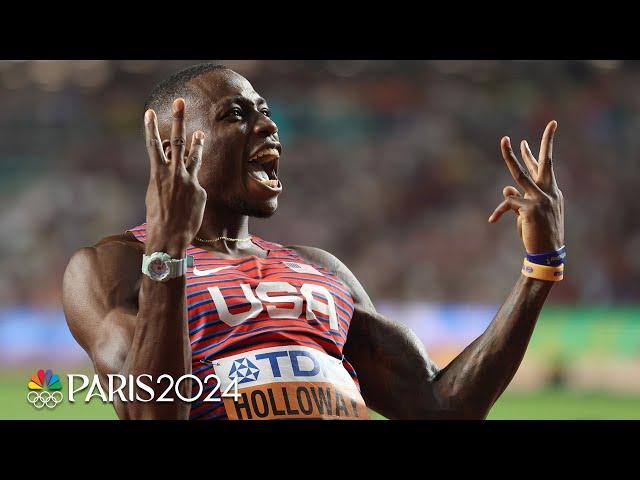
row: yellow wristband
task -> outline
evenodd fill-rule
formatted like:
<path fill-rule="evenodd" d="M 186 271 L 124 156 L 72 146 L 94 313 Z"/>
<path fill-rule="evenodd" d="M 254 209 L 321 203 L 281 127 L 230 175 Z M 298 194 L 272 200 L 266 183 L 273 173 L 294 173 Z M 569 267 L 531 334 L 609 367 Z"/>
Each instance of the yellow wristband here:
<path fill-rule="evenodd" d="M 553 281 L 559 281 L 563 280 L 564 264 L 557 266 L 546 266 L 533 263 L 529 261 L 525 257 L 522 269 L 522 274 L 528 277 L 542 280 Z"/>

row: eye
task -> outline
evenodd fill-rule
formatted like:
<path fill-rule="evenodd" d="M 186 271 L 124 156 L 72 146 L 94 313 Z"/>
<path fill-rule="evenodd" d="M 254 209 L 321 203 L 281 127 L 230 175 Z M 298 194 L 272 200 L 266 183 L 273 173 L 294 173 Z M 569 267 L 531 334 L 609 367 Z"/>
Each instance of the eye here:
<path fill-rule="evenodd" d="M 271 113 L 269 109 L 268 108 L 264 108 L 260 110 L 266 117 L 271 117 Z"/>
<path fill-rule="evenodd" d="M 235 107 L 231 109 L 228 114 L 229 117 L 236 117 L 241 118 L 242 116 L 242 111 L 239 107 Z"/>

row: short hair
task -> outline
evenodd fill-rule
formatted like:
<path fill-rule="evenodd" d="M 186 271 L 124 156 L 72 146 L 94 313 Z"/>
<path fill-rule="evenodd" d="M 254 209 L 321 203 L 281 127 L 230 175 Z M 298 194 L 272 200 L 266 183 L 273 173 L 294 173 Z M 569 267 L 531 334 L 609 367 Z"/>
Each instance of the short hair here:
<path fill-rule="evenodd" d="M 145 113 L 150 108 L 154 109 L 157 113 L 164 111 L 168 106 L 168 104 L 180 96 L 184 96 L 186 92 L 186 85 L 189 81 L 198 77 L 203 74 L 211 71 L 229 69 L 225 65 L 210 63 L 202 63 L 185 68 L 173 74 L 169 77 L 156 85 L 151 92 L 145 103 L 144 109 Z"/>

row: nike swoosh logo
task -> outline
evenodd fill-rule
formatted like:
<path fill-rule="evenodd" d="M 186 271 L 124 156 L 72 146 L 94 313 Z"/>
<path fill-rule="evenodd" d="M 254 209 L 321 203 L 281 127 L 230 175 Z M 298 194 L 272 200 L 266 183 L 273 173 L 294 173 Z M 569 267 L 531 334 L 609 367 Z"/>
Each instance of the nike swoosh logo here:
<path fill-rule="evenodd" d="M 234 267 L 230 265 L 227 266 L 224 266 L 212 269 L 206 270 L 199 270 L 194 266 L 193 270 L 193 274 L 197 276 L 207 276 L 225 269 L 232 268 Z"/>

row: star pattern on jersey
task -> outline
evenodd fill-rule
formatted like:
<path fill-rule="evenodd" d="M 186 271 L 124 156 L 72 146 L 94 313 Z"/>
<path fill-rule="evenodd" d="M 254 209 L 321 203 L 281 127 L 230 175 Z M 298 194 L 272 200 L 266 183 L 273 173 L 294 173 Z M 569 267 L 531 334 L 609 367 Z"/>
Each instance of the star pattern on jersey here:
<path fill-rule="evenodd" d="M 258 377 L 260 370 L 258 367 L 245 357 L 245 358 L 238 359 L 234 360 L 231 369 L 229 373 L 229 378 L 233 379 L 234 378 L 238 378 L 238 384 L 247 382 L 256 381 Z"/>

